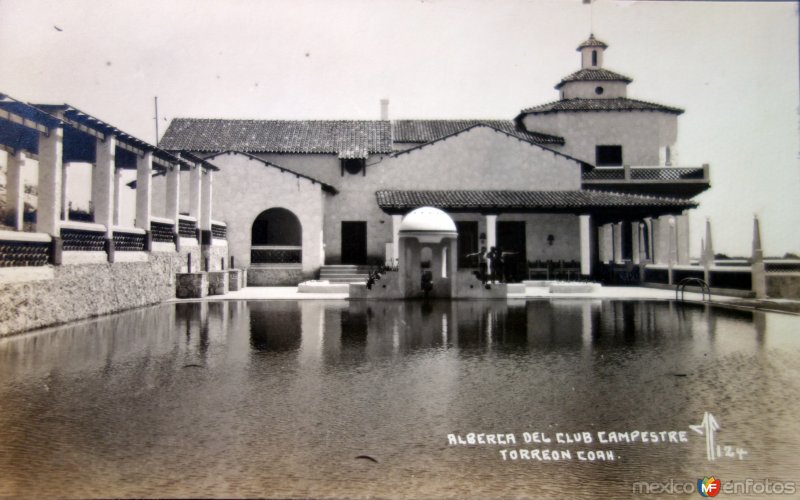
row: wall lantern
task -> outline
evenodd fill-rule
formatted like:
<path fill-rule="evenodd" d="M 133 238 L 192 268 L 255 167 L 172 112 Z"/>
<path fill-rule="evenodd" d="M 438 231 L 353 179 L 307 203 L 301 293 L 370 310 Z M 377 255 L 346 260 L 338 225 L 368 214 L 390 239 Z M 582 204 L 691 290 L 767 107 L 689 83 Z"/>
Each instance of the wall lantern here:
<path fill-rule="evenodd" d="M 552 234 L 549 234 L 547 237 L 547 239 L 548 245 L 552 246 L 554 242 L 555 238 Z"/>
<path fill-rule="evenodd" d="M 486 244 L 486 239 L 487 241 L 486 234 L 484 233 L 480 233 L 479 238 L 479 243 L 481 248 L 485 248 Z"/>

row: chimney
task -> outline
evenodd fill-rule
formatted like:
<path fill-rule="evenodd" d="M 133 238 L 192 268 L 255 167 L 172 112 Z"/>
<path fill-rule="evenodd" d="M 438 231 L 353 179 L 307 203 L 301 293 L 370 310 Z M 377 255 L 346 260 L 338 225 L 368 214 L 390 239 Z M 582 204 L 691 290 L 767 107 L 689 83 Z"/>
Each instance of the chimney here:
<path fill-rule="evenodd" d="M 381 109 L 381 120 L 385 120 L 383 121 L 389 120 L 389 99 L 380 99 Z"/>

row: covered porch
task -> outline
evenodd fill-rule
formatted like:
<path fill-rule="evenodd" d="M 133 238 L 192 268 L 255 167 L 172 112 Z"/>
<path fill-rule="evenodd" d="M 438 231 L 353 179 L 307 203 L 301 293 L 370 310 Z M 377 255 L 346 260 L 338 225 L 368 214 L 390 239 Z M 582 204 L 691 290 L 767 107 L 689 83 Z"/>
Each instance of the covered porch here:
<path fill-rule="evenodd" d="M 688 263 L 688 217 L 685 212 L 697 205 L 694 201 L 684 199 L 583 190 L 562 191 L 378 191 L 376 196 L 379 207 L 392 217 L 393 240 L 387 243 L 386 257 L 387 265 L 396 266 L 399 260 L 398 250 L 399 228 L 403 215 L 418 207 L 429 206 L 444 210 L 455 220 L 458 231 L 458 268 L 480 270 L 482 254 L 494 247 L 502 256 L 502 279 L 510 283 L 533 279 L 560 280 L 595 280 L 619 282 L 612 273 L 626 272 L 638 282 L 638 265 L 648 263 Z"/>

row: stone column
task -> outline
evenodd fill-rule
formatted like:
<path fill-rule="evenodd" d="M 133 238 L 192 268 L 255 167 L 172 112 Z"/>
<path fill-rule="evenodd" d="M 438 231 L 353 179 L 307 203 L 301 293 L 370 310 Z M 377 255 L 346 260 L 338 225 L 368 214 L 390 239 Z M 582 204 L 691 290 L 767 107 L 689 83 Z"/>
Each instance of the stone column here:
<path fill-rule="evenodd" d="M 211 232 L 212 208 L 212 188 L 213 172 L 210 170 L 206 170 L 201 176 L 202 181 L 201 200 L 201 206 L 199 222 L 199 228 L 203 231 Z M 210 242 L 210 233 L 209 235 L 209 244 Z"/>
<path fill-rule="evenodd" d="M 486 249 L 488 253 L 492 248 L 497 246 L 497 238 L 496 229 L 497 215 L 487 215 L 485 216 L 486 222 L 487 247 Z M 493 264 L 490 259 L 487 259 L 487 273 L 490 277 L 492 274 L 492 270 Z"/>
<path fill-rule="evenodd" d="M 69 163 L 64 162 L 62 165 L 61 197 L 61 220 L 69 220 L 69 202 L 67 192 L 68 176 L 69 168 L 68 170 Z"/>
<path fill-rule="evenodd" d="M 639 265 L 641 261 L 640 256 L 640 240 L 641 242 L 640 233 L 641 233 L 639 223 L 637 222 L 631 222 L 631 235 L 630 233 L 632 248 L 632 263 L 635 265 Z"/>
<path fill-rule="evenodd" d="M 120 225 L 121 199 L 120 195 L 122 179 L 122 174 L 123 170 L 119 168 L 115 168 L 114 177 L 114 194 L 113 217 L 113 225 Z"/>
<path fill-rule="evenodd" d="M 486 224 L 487 246 L 487 250 L 491 250 L 491 248 L 497 246 L 497 236 L 496 229 L 497 215 L 486 215 Z"/>
<path fill-rule="evenodd" d="M 174 233 L 177 239 L 178 231 L 178 222 L 180 203 L 180 165 L 176 164 L 170 167 L 166 174 L 167 187 L 166 192 L 166 217 L 173 220 L 174 224 Z"/>
<path fill-rule="evenodd" d="M 24 183 L 23 172 L 25 168 L 27 158 L 23 150 L 16 150 L 14 154 L 8 153 L 7 184 L 6 188 L 7 196 L 7 204 L 11 213 L 11 220 L 6 222 L 18 231 L 22 231 L 24 227 Z"/>
<path fill-rule="evenodd" d="M 39 162 L 37 219 L 36 228 L 37 232 L 47 233 L 56 238 L 60 235 L 60 225 L 62 169 L 63 130 L 58 127 L 50 130 L 48 135 L 39 133 Z"/>
<path fill-rule="evenodd" d="M 623 263 L 622 240 L 623 224 L 620 222 L 612 224 L 613 244 L 613 261 L 616 263 Z"/>
<path fill-rule="evenodd" d="M 613 261 L 613 239 L 611 236 L 611 224 L 603 224 L 597 228 L 598 239 L 599 241 L 598 249 L 600 261 L 606 263 Z"/>
<path fill-rule="evenodd" d="M 450 297 L 454 297 L 458 291 L 456 290 L 457 284 L 457 269 L 458 247 L 457 238 L 453 238 L 452 240 L 449 240 L 448 249 L 449 254 L 447 263 L 448 267 L 448 278 L 450 278 Z"/>
<path fill-rule="evenodd" d="M 148 151 L 142 156 L 137 158 L 136 197 L 136 204 L 135 227 L 142 229 L 149 232 L 151 223 L 152 189 L 152 152 Z"/>
<path fill-rule="evenodd" d="M 591 251 L 591 215 L 579 215 L 580 235 L 580 245 L 581 267 L 581 276 L 590 276 L 592 272 Z"/>
<path fill-rule="evenodd" d="M 106 239 L 112 239 L 114 208 L 115 152 L 116 140 L 113 135 L 107 135 L 104 141 L 96 140 L 96 159 L 92 179 L 92 197 L 94 209 L 94 222 L 106 226 Z"/>
<path fill-rule="evenodd" d="M 677 260 L 677 264 L 685 265 L 690 263 L 690 227 L 688 215 L 684 213 L 676 217 L 676 238 Z"/>
<path fill-rule="evenodd" d="M 199 221 L 201 217 L 201 195 L 202 173 L 202 167 L 199 165 L 194 165 L 190 171 L 189 215 Z"/>
<path fill-rule="evenodd" d="M 647 241 L 644 242 L 647 248 L 648 258 L 648 262 L 655 263 L 654 246 L 654 236 L 652 218 L 648 217 L 644 219 L 645 228 L 644 226 L 643 231 L 646 230 L 648 236 Z"/>
<path fill-rule="evenodd" d="M 392 215 L 392 228 L 393 240 L 392 238 L 393 247 L 392 252 L 393 266 L 397 266 L 399 262 L 400 249 L 399 248 L 399 236 L 400 226 L 402 221 L 403 215 Z"/>

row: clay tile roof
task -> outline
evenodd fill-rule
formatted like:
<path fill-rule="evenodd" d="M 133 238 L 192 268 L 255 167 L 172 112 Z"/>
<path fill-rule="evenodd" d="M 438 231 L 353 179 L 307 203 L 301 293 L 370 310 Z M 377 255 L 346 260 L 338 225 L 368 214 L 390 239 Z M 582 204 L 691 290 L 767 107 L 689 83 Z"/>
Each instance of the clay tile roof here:
<path fill-rule="evenodd" d="M 666 106 L 654 103 L 626 98 L 620 97 L 619 98 L 601 99 L 591 99 L 583 98 L 565 99 L 545 104 L 524 109 L 520 114 L 541 114 L 561 112 L 595 112 L 618 111 L 646 111 L 663 112 L 675 114 L 682 114 L 683 110 L 678 108 Z"/>
<path fill-rule="evenodd" d="M 588 190 L 575 190 L 573 191 L 377 191 L 376 196 L 379 207 L 385 210 L 403 210 L 426 206 L 452 210 L 465 209 L 488 209 L 566 211 L 582 209 L 649 208 L 674 209 L 696 208 L 697 203 L 687 199 L 607 192 Z"/>
<path fill-rule="evenodd" d="M 567 83 L 574 81 L 619 81 L 627 83 L 631 83 L 633 80 L 628 77 L 603 68 L 584 68 L 569 75 L 563 78 L 560 83 L 555 86 L 556 89 L 559 89 Z"/>
<path fill-rule="evenodd" d="M 604 49 L 609 46 L 605 43 L 596 39 L 593 34 L 590 34 L 589 38 L 578 46 L 576 50 L 579 51 L 584 48 L 589 47 L 599 47 Z"/>
<path fill-rule="evenodd" d="M 515 136 L 521 139 L 538 144 L 564 144 L 564 138 L 537 132 L 530 132 L 518 129 L 513 121 L 505 120 L 488 120 L 475 119 L 447 120 L 438 119 L 434 120 L 396 120 L 392 122 L 394 142 L 407 143 L 427 143 L 456 133 L 476 125 L 487 125 Z"/>
<path fill-rule="evenodd" d="M 186 150 L 203 152 L 239 151 L 251 153 L 304 153 L 341 154 L 386 153 L 392 152 L 391 127 L 390 121 L 348 120 L 243 120 L 175 118 L 158 144 L 161 148 L 169 150 Z"/>

